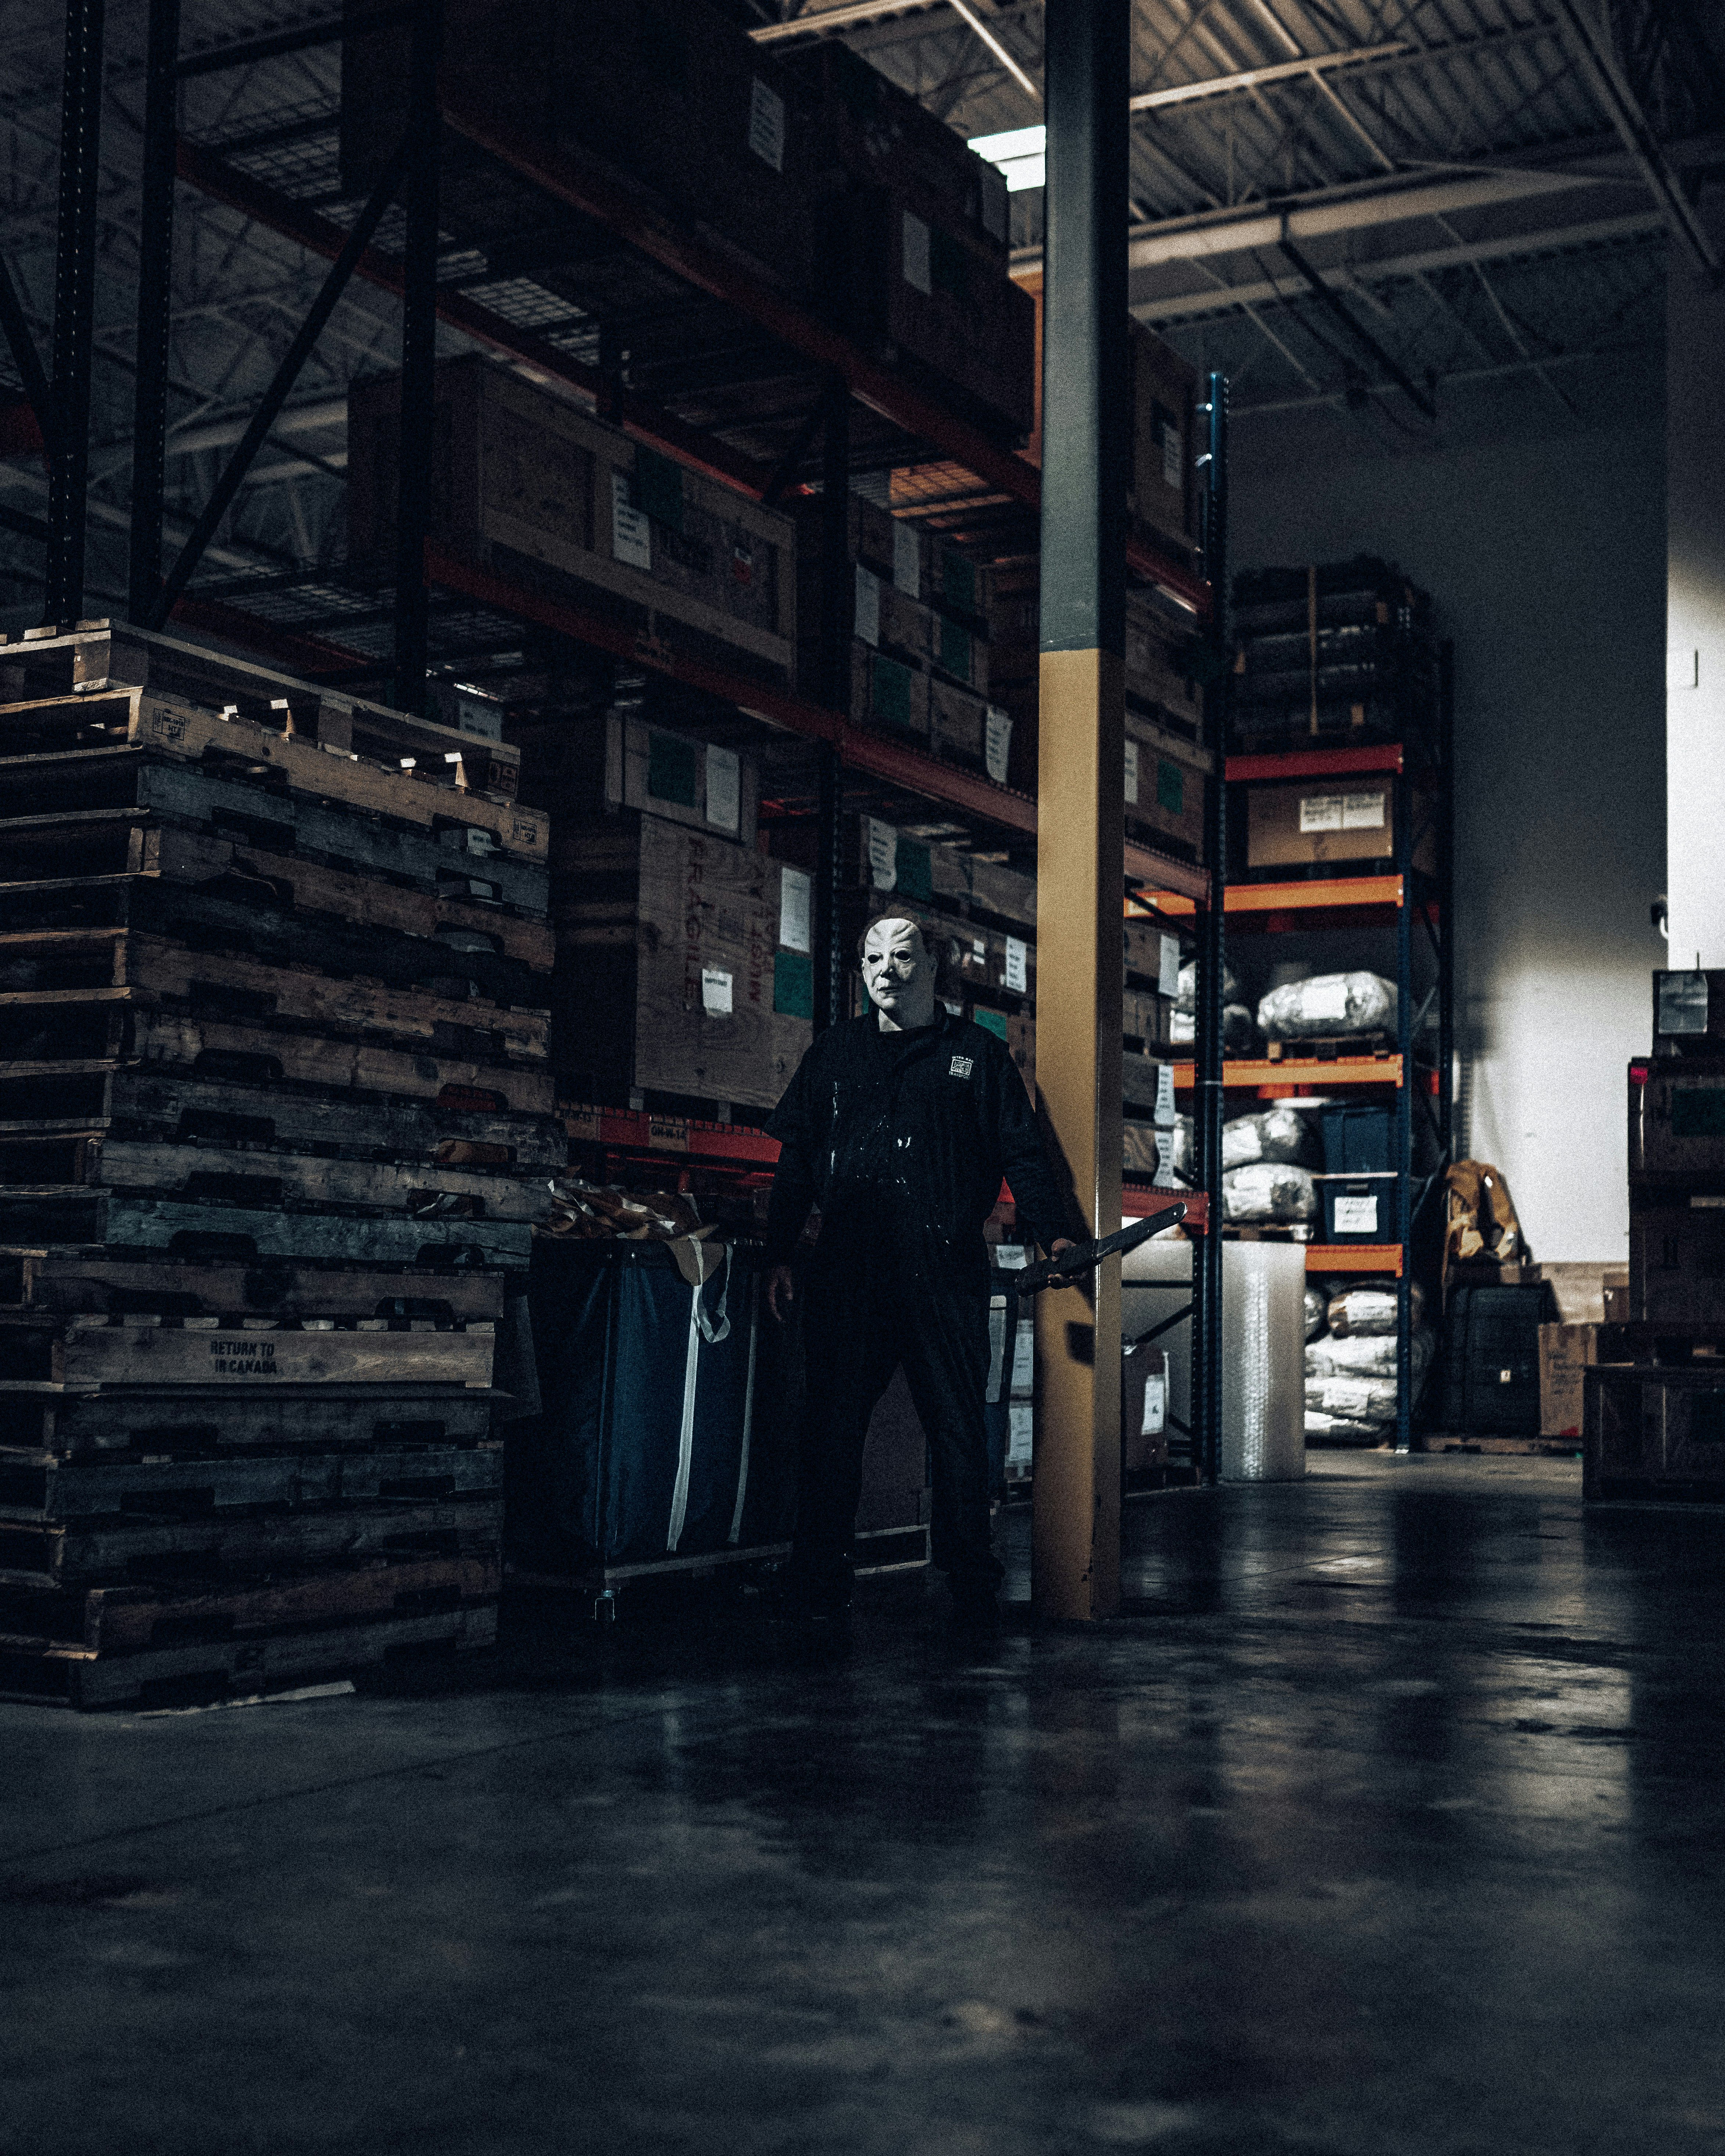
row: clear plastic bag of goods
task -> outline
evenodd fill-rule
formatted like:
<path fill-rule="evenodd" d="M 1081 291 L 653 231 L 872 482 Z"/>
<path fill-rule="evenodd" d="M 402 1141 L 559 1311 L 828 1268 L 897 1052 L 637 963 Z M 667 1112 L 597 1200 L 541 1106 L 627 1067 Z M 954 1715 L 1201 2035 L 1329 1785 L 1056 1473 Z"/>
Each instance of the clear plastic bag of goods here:
<path fill-rule="evenodd" d="M 1359 1376 L 1308 1376 L 1304 1385 L 1305 1408 L 1363 1422 L 1389 1423 L 1395 1419 L 1399 1381 L 1393 1375 L 1386 1377 Z"/>
<path fill-rule="evenodd" d="M 1319 1209 L 1316 1185 L 1310 1171 L 1284 1163 L 1260 1161 L 1228 1171 L 1223 1176 L 1224 1218 L 1229 1224 L 1302 1224 L 1316 1220 Z"/>
<path fill-rule="evenodd" d="M 1386 1425 L 1337 1416 L 1308 1408 L 1304 1417 L 1304 1431 L 1307 1443 L 1369 1445 L 1382 1445 L 1389 1434 Z"/>
<path fill-rule="evenodd" d="M 1308 1342 L 1304 1352 L 1307 1378 L 1339 1377 L 1385 1377 L 1394 1380 L 1398 1369 L 1398 1342 L 1394 1332 L 1386 1334 L 1353 1335 L 1341 1338 L 1332 1333 Z M 1421 1326 L 1413 1335 L 1410 1351 L 1414 1394 L 1418 1390 L 1431 1358 L 1435 1337 L 1430 1328 Z"/>
<path fill-rule="evenodd" d="M 1175 1008 L 1176 1013 L 1194 1014 L 1196 1008 L 1198 965 L 1194 959 L 1181 964 L 1178 973 Z M 1240 982 L 1233 968 L 1224 961 L 1224 1004 L 1239 1001 Z"/>
<path fill-rule="evenodd" d="M 1311 1165 L 1316 1161 L 1318 1147 L 1309 1120 L 1295 1110 L 1279 1106 L 1261 1112 L 1233 1118 L 1223 1127 L 1223 1165 L 1225 1171 L 1260 1161 Z"/>
<path fill-rule="evenodd" d="M 1239 1056 L 1255 1055 L 1260 1043 L 1258 1028 L 1250 1009 L 1242 1004 L 1228 1003 L 1223 1010 L 1223 1042 L 1224 1054 Z M 1196 1042 L 1196 1019 L 1194 1012 L 1176 1008 L 1171 1017 L 1171 1045 L 1192 1047 Z"/>
<path fill-rule="evenodd" d="M 1398 1326 L 1396 1291 L 1374 1281 L 1348 1283 L 1332 1293 L 1326 1314 L 1329 1330 L 1338 1337 L 1395 1333 Z M 1417 1282 L 1410 1284 L 1409 1291 L 1413 1323 L 1417 1330 L 1423 1317 L 1424 1291 Z"/>
<path fill-rule="evenodd" d="M 1305 1274 L 1302 1249 L 1286 1243 L 1230 1243 L 1223 1248 L 1223 1378 L 1219 1468 L 1224 1481 L 1297 1479 L 1304 1475 L 1303 1386 L 1301 1372 Z"/>
<path fill-rule="evenodd" d="M 1327 1303 L 1322 1291 L 1309 1286 L 1305 1291 L 1305 1338 L 1308 1342 L 1324 1332 L 1327 1319 Z"/>
<path fill-rule="evenodd" d="M 1272 1040 L 1369 1034 L 1390 1030 L 1396 1024 L 1397 993 L 1394 983 L 1366 971 L 1319 975 L 1273 988 L 1258 1004 L 1257 1023 L 1262 1032 Z"/>

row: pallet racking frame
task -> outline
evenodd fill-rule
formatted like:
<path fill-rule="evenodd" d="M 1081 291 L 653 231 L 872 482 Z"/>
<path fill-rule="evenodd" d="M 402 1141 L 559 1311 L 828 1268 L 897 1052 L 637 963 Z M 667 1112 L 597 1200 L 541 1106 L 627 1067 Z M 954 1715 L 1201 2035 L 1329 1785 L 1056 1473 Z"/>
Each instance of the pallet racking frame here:
<path fill-rule="evenodd" d="M 720 696 L 748 717 L 818 745 L 821 1010 L 836 1015 L 842 959 L 837 933 L 838 839 L 847 773 L 1024 839 L 1034 838 L 1037 803 L 1023 794 L 850 723 L 829 681 L 821 703 L 639 649 L 609 624 L 456 562 L 428 542 L 434 326 L 439 321 L 588 406 L 635 437 L 761 501 L 869 470 L 934 464 L 973 475 L 977 490 L 960 507 L 970 521 L 1004 518 L 1034 540 L 1043 490 L 1036 465 L 613 187 L 575 155 L 498 130 L 465 105 L 457 82 L 438 72 L 442 0 L 272 33 L 182 59 L 177 0 L 150 0 L 141 198 L 144 236 L 139 275 L 129 613 L 135 622 L 203 628 L 328 682 L 388 680 L 402 707 L 423 710 L 428 670 L 451 648 L 445 623 L 458 617 L 461 634 L 532 623 L 639 665 Z M 770 466 L 439 281 L 438 146 L 454 136 L 481 149 L 512 176 L 584 215 L 777 344 L 807 375 L 813 409 L 792 453 Z M 190 588 L 203 552 L 347 281 L 356 275 L 400 297 L 403 307 L 403 489 L 398 572 L 388 605 L 393 655 L 387 665 L 345 646 L 326 622 L 282 622 Z M 175 183 L 219 199 L 331 263 L 324 286 L 168 576 L 162 566 L 163 468 Z M 339 39 L 387 18 L 413 24 L 411 125 L 387 177 L 353 228 L 346 229 L 177 134 L 175 96 L 181 80 Z M 0 314 L 50 453 L 49 618 L 69 625 L 81 614 L 95 166 L 102 0 L 69 0 L 54 374 L 46 378 L 0 264 Z M 1137 536 L 1126 546 L 1128 572 L 1180 606 L 1220 652 L 1227 500 L 1226 382 L 1211 376 L 1205 451 L 1204 572 Z M 1228 688 L 1221 676 L 1206 698 L 1205 734 L 1218 752 L 1207 870 L 1128 842 L 1127 886 L 1204 916 L 1202 968 L 1219 998 L 1222 942 L 1221 764 Z M 1206 1480 L 1214 1477 L 1220 1326 L 1204 1322 L 1219 1292 L 1219 1270 L 1207 1235 L 1194 1291 L 1203 1374 L 1194 1455 Z M 371 244 L 382 211 L 398 199 L 407 210 L 408 245 L 399 259 Z M 705 1137 L 685 1157 L 753 1160 L 750 1132 Z M 1220 1202 L 1218 1143 L 1203 1204 L 1192 1207 L 1194 1226 Z M 1201 1025 L 1199 1054 L 1222 1086 L 1219 1037 Z M 623 1143 L 623 1110 L 598 1111 Z M 855 413 L 866 414 L 868 440 L 853 441 Z"/>

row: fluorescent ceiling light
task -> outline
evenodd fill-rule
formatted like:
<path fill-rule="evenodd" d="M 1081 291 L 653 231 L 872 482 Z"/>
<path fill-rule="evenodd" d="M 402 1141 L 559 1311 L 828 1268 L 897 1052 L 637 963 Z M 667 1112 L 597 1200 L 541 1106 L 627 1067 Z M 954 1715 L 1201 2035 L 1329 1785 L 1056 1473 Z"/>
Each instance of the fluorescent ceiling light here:
<path fill-rule="evenodd" d="M 1001 171 L 1009 192 L 1042 187 L 1045 183 L 1045 126 L 1040 125 L 970 139 L 967 146 Z"/>

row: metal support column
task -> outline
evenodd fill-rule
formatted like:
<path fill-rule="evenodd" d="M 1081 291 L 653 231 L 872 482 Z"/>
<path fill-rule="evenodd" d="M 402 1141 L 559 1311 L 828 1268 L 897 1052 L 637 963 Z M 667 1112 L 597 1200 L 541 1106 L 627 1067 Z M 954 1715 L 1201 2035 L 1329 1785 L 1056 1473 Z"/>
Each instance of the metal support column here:
<path fill-rule="evenodd" d="M 1455 1150 L 1454 1105 L 1455 1055 L 1453 878 L 1455 787 L 1454 734 L 1454 644 L 1446 639 L 1439 647 L 1439 781 L 1437 911 L 1440 1038 L 1439 1132 L 1442 1154 L 1440 1172 Z"/>
<path fill-rule="evenodd" d="M 1204 421 L 1203 531 L 1205 574 L 1211 588 L 1213 608 L 1209 627 L 1214 667 L 1204 693 L 1204 737 L 1214 762 L 1207 801 L 1205 839 L 1210 889 L 1200 916 L 1194 1051 L 1194 1133 L 1199 1182 L 1209 1195 L 1209 1227 L 1197 1250 L 1193 1346 L 1194 1445 L 1201 1481 L 1214 1484 L 1219 1477 L 1222 1407 L 1222 1129 L 1224 1120 L 1224 980 L 1225 963 L 1226 819 L 1224 779 L 1231 671 L 1227 665 L 1228 529 L 1227 510 L 1229 384 L 1225 376 L 1214 372 L 1208 377 Z"/>
<path fill-rule="evenodd" d="M 849 542 L 850 399 L 846 383 L 836 377 L 827 384 L 822 403 L 822 438 L 820 681 L 822 700 L 830 710 L 848 715 L 850 706 L 850 657 L 854 599 Z M 842 911 L 842 773 L 837 748 L 825 742 L 817 747 L 818 802 L 814 917 L 814 1026 L 819 1033 L 846 1016 Z"/>
<path fill-rule="evenodd" d="M 53 351 L 54 437 L 51 453 L 45 620 L 69 625 L 83 613 L 95 252 L 105 0 L 68 0 L 62 100 Z"/>
<path fill-rule="evenodd" d="M 145 106 L 141 177 L 141 232 L 137 305 L 128 611 L 133 623 L 148 623 L 161 582 L 167 387 L 172 311 L 172 228 L 174 204 L 180 0 L 151 0 L 146 59 Z"/>
<path fill-rule="evenodd" d="M 438 84 L 443 28 L 443 0 L 417 0 L 412 34 L 407 131 L 409 153 L 403 192 L 406 226 L 403 270 L 403 295 L 393 660 L 393 700 L 399 709 L 424 712 L 429 648 L 429 605 L 424 576 L 424 548 L 430 525 L 434 470 L 440 141 Z"/>
<path fill-rule="evenodd" d="M 1413 1176 L 1413 1109 L 1415 1085 L 1425 1082 L 1414 1060 L 1417 1041 L 1412 963 L 1416 874 L 1414 865 L 1415 795 L 1411 777 L 1406 768 L 1393 782 L 1394 860 L 1403 892 L 1396 914 L 1397 1032 L 1401 1075 L 1394 1101 L 1394 1238 L 1400 1254 L 1400 1270 L 1397 1282 L 1398 1353 L 1395 1450 L 1400 1454 L 1411 1450 L 1412 1368 L 1411 1265 Z M 1412 760 L 1409 743 L 1404 766 Z"/>
<path fill-rule="evenodd" d="M 1127 260 L 1127 151 L 1128 0 L 1065 0 L 1046 14 L 1047 206 L 1040 690 L 1038 1081 L 1048 1123 L 1089 1233 L 1111 1234 L 1121 1224 L 1124 715 L 1125 484 L 1129 435 Z M 1068 1620 L 1105 1619 L 1120 1606 L 1120 1261 L 1108 1260 L 1090 1292 L 1068 1290 L 1036 1298 L 1038 1391 L 1033 1535 L 1033 1598 L 1042 1615 Z"/>

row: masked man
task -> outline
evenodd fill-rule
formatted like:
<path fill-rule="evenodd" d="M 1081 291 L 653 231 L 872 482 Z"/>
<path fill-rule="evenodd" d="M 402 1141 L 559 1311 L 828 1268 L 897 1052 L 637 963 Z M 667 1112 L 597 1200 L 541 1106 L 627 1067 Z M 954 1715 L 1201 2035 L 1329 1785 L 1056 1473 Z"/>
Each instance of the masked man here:
<path fill-rule="evenodd" d="M 768 1127 L 783 1146 L 768 1215 L 769 1306 L 782 1322 L 796 1293 L 789 1261 L 814 1206 L 820 1214 L 818 1240 L 802 1286 L 807 1392 L 790 1582 L 793 1609 L 812 1618 L 841 1616 L 850 1599 L 852 1538 L 866 1434 L 873 1409 L 901 1363 L 930 1446 L 932 1475 L 932 1561 L 947 1574 L 960 1620 L 985 1625 L 994 1618 L 1001 1568 L 991 1551 L 984 1401 L 989 1361 L 988 1263 L 982 1229 L 1005 1178 L 1024 1226 L 1051 1255 L 1068 1246 L 1069 1212 L 1040 1140 L 1022 1079 L 999 1037 L 947 1013 L 936 1001 L 936 962 L 914 921 L 887 916 L 869 927 L 861 947 L 870 1012 L 819 1035 L 801 1063 Z"/>

